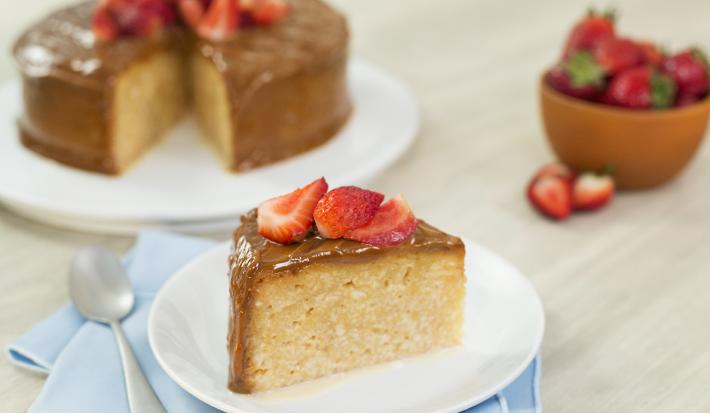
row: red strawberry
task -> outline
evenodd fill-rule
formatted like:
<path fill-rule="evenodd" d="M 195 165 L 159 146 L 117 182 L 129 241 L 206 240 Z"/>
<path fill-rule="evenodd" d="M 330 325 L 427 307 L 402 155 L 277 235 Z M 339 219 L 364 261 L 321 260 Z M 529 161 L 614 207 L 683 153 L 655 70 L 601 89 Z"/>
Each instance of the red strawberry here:
<path fill-rule="evenodd" d="M 257 212 L 257 224 L 259 234 L 272 241 L 284 244 L 288 244 L 303 238 L 311 228 L 313 223 L 313 213 L 318 202 L 327 191 L 328 186 L 324 178 L 319 178 L 311 183 L 288 194 L 267 200 L 259 205 Z"/>
<path fill-rule="evenodd" d="M 638 45 L 641 49 L 643 53 L 644 57 L 644 62 L 649 65 L 654 66 L 660 66 L 663 61 L 665 57 L 663 52 L 657 45 L 652 42 L 648 41 L 638 42 Z"/>
<path fill-rule="evenodd" d="M 688 95 L 703 96 L 707 94 L 710 88 L 707 61 L 703 53 L 698 49 L 684 51 L 668 58 L 662 63 L 662 71 L 676 82 L 678 90 L 681 94 Z"/>
<path fill-rule="evenodd" d="M 153 35 L 175 21 L 176 13 L 173 3 L 167 0 L 103 0 L 94 13 L 93 24 L 94 32 L 98 40 L 113 40 L 123 35 L 144 37 Z"/>
<path fill-rule="evenodd" d="M 532 179 L 527 188 L 527 196 L 529 200 L 536 209 L 543 214 L 551 218 L 558 220 L 562 220 L 568 217 L 572 211 L 572 194 L 571 183 L 567 179 L 553 175 L 544 175 Z"/>
<path fill-rule="evenodd" d="M 547 75 L 547 80 L 550 85 L 557 90 L 569 96 L 592 100 L 599 95 L 604 85 L 605 79 L 605 74 L 603 68 L 595 62 L 592 55 L 587 52 L 574 52 L 569 57 L 567 61 L 554 67 Z"/>
<path fill-rule="evenodd" d="M 574 184 L 573 193 L 573 202 L 575 210 L 592 210 L 597 209 L 607 204 L 613 197 L 615 186 L 613 179 L 608 175 L 598 175 L 591 173 L 584 173 L 578 177 Z"/>
<path fill-rule="evenodd" d="M 553 176 L 562 178 L 572 183 L 576 177 L 576 172 L 566 165 L 560 162 L 555 162 L 543 166 L 543 167 L 538 170 L 534 178 L 535 179 L 545 176 Z"/>
<path fill-rule="evenodd" d="M 367 225 L 351 231 L 344 236 L 346 238 L 376 246 L 386 247 L 400 244 L 413 234 L 417 226 L 417 220 L 403 197 L 398 195 L 380 206 L 374 217 Z"/>
<path fill-rule="evenodd" d="M 203 16 L 207 7 L 202 0 L 179 0 L 178 4 L 181 16 L 186 25 L 192 28 L 196 28 Z"/>
<path fill-rule="evenodd" d="M 253 4 L 251 6 L 251 15 L 252 19 L 255 24 L 264 26 L 273 24 L 283 19 L 288 12 L 288 5 L 282 0 L 253 0 Z"/>
<path fill-rule="evenodd" d="M 229 39 L 235 34 L 239 26 L 239 13 L 238 0 L 213 0 L 206 12 L 199 22 L 196 29 L 197 33 L 202 37 L 214 41 L 221 41 Z"/>
<path fill-rule="evenodd" d="M 593 52 L 596 62 L 604 68 L 607 74 L 614 75 L 622 71 L 644 63 L 644 50 L 634 42 L 628 39 L 610 37 L 601 41 Z"/>
<path fill-rule="evenodd" d="M 363 189 L 353 186 L 343 186 L 330 191 L 319 201 L 314 212 L 314 217 L 316 225 L 320 234 L 327 238 L 341 238 L 348 232 L 366 225 L 373 219 L 384 198 L 383 194 Z"/>
<path fill-rule="evenodd" d="M 573 51 L 590 51 L 595 49 L 602 40 L 615 36 L 614 19 L 613 12 L 609 12 L 601 14 L 591 10 L 586 17 L 574 26 L 569 36 L 565 46 L 563 55 L 566 59 Z"/>
<path fill-rule="evenodd" d="M 108 7 L 107 7 L 106 2 L 102 2 L 95 11 L 92 18 L 92 30 L 97 40 L 106 42 L 116 40 L 120 34 L 120 29 L 112 17 Z"/>
<path fill-rule="evenodd" d="M 676 88 L 674 83 L 671 79 L 648 66 L 644 66 L 626 70 L 613 78 L 606 92 L 607 96 L 605 98 L 609 103 L 628 108 L 635 109 L 666 108 L 671 106 L 674 101 L 676 93 Z"/>

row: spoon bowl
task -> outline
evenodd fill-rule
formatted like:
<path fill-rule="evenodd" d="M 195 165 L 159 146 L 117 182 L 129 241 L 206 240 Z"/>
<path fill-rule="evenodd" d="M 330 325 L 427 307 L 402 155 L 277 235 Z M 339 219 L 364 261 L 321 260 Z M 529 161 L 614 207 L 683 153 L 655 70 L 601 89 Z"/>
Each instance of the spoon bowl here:
<path fill-rule="evenodd" d="M 72 261 L 69 280 L 70 284 L 70 295 L 74 304 L 81 314 L 90 319 L 106 323 L 120 320 L 129 314 L 133 307 L 135 301 L 131 284 L 119 259 L 110 251 L 102 247 L 93 246 L 81 249 Z"/>

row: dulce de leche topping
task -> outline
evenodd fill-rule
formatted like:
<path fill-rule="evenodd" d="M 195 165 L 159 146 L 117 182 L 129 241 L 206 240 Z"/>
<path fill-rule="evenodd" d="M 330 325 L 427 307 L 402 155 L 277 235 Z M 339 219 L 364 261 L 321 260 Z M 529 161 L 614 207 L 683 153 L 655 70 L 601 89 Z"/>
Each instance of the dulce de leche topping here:
<path fill-rule="evenodd" d="M 304 240 L 290 245 L 283 245 L 272 242 L 258 234 L 256 218 L 257 211 L 253 210 L 241 217 L 241 224 L 234 233 L 233 238 L 232 252 L 229 258 L 230 272 L 230 293 L 232 305 L 228 337 L 228 350 L 230 354 L 230 366 L 229 389 L 238 392 L 248 392 L 249 390 L 241 379 L 244 367 L 246 328 L 248 321 L 252 286 L 265 278 L 287 276 L 311 264 L 336 260 L 340 263 L 359 263 L 374 259 L 385 254 L 412 250 L 435 250 L 464 249 L 463 243 L 459 238 L 447 234 L 420 220 L 414 233 L 402 243 L 393 247 L 378 247 L 344 239 L 327 239 L 312 231 Z"/>

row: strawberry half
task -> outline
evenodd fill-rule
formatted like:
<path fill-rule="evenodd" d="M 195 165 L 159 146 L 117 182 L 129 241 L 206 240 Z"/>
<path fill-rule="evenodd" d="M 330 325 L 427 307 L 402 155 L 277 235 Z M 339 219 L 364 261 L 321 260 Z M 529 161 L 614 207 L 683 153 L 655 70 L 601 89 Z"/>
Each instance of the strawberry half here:
<path fill-rule="evenodd" d="M 151 36 L 159 32 L 165 27 L 175 22 L 177 15 L 174 5 L 171 0 L 102 0 L 93 14 L 92 29 L 98 41 L 111 41 L 123 36 L 133 36 L 144 37 Z"/>
<path fill-rule="evenodd" d="M 320 178 L 303 187 L 285 195 L 270 199 L 260 204 L 257 210 L 257 221 L 258 231 L 260 235 L 272 241 L 283 244 L 288 244 L 303 239 L 312 227 L 313 221 L 313 213 L 318 202 L 327 191 L 328 185 L 324 178 Z"/>
<path fill-rule="evenodd" d="M 238 0 L 213 0 L 203 17 L 201 18 L 196 27 L 196 32 L 202 37 L 214 41 L 221 41 L 229 39 L 235 34 L 239 26 L 239 9 Z"/>
<path fill-rule="evenodd" d="M 575 210 L 595 210 L 607 204 L 613 197 L 615 186 L 613 179 L 608 175 L 598 175 L 591 173 L 584 173 L 574 182 L 573 195 L 573 202 Z"/>
<path fill-rule="evenodd" d="M 106 2 L 101 2 L 92 17 L 92 30 L 96 39 L 100 41 L 107 42 L 112 41 L 118 38 L 120 34 L 120 29 L 118 25 L 114 20 L 107 6 Z"/>
<path fill-rule="evenodd" d="M 361 242 L 380 247 L 394 246 L 403 242 L 415 232 L 417 225 L 417 220 L 411 210 L 405 199 L 400 194 L 380 206 L 372 220 L 367 225 L 351 231 L 346 234 L 345 238 Z"/>
<path fill-rule="evenodd" d="M 383 194 L 363 189 L 353 186 L 343 186 L 330 191 L 320 199 L 314 212 L 314 217 L 316 225 L 320 234 L 327 238 L 340 238 L 350 231 L 361 227 L 369 223 L 374 217 L 384 198 Z"/>
<path fill-rule="evenodd" d="M 534 179 L 536 179 L 545 176 L 554 176 L 562 178 L 566 180 L 571 183 L 575 180 L 576 176 L 576 172 L 571 168 L 564 164 L 560 162 L 556 162 L 545 165 L 536 172 Z"/>
<path fill-rule="evenodd" d="M 527 190 L 527 196 L 532 205 L 541 213 L 553 219 L 560 220 L 567 218 L 572 213 L 572 186 L 569 180 L 559 176 L 553 175 L 535 176 L 529 184 Z"/>
<path fill-rule="evenodd" d="M 178 6 L 183 20 L 188 27 L 195 29 L 204 15 L 205 11 L 208 6 L 203 0 L 178 0 Z"/>

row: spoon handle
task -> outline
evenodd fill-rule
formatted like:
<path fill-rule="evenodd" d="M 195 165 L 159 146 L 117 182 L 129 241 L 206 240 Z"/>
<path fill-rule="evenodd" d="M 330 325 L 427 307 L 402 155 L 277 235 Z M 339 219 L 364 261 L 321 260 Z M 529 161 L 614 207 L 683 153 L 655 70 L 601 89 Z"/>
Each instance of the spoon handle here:
<path fill-rule="evenodd" d="M 116 338 L 122 362 L 125 382 L 129 405 L 131 413 L 144 413 L 165 412 L 165 409 L 151 387 L 134 355 L 134 354 L 119 322 L 114 321 L 110 323 L 112 329 Z"/>

